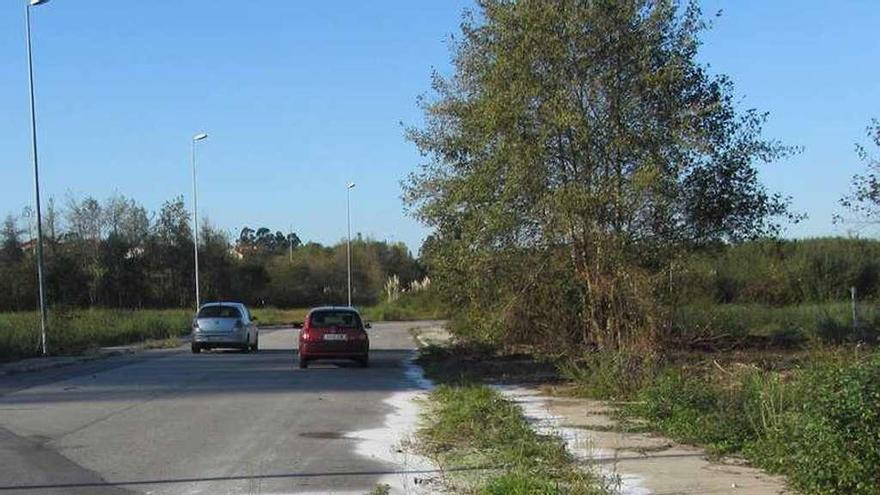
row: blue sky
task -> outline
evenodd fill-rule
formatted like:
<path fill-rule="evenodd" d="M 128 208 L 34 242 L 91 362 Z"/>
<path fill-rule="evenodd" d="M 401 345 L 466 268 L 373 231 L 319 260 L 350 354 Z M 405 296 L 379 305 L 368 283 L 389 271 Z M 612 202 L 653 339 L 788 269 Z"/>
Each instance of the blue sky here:
<path fill-rule="evenodd" d="M 423 160 L 403 136 L 401 124 L 421 121 L 415 97 L 429 90 L 431 68 L 449 72 L 447 36 L 457 31 L 462 10 L 472 4 L 467 0 L 346 2 L 191 0 L 55 0 L 32 11 L 44 197 L 63 201 L 68 194 L 105 198 L 117 190 L 155 209 L 172 196 L 190 194 L 189 148 L 191 135 L 203 129 L 212 135 L 200 148 L 200 210 L 215 223 L 235 234 L 244 225 L 286 229 L 291 224 L 303 239 L 329 243 L 343 238 L 345 230 L 345 182 L 354 180 L 352 229 L 377 238 L 403 241 L 416 251 L 426 231 L 402 211 L 399 182 Z M 705 13 L 725 12 L 706 35 L 701 59 L 734 79 L 742 107 L 755 107 L 772 113 L 766 135 L 806 149 L 801 155 L 761 170 L 768 187 L 794 197 L 794 207 L 811 218 L 784 233 L 796 237 L 846 233 L 846 228 L 832 226 L 831 217 L 851 175 L 862 169 L 852 147 L 872 117 L 880 117 L 880 41 L 875 30 L 880 23 L 880 5 L 875 0 L 823 1 L 704 0 Z M 32 201 L 22 0 L 5 0 L 0 9 L 0 213 L 16 213 Z"/>

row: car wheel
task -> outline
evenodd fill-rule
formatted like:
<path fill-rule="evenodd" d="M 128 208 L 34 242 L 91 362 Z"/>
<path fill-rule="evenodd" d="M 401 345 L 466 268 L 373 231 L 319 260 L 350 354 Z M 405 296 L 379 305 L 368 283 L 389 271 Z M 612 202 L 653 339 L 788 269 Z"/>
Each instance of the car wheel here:
<path fill-rule="evenodd" d="M 191 346 L 191 350 L 193 354 L 198 354 L 201 352 L 201 348 L 198 344 L 194 343 L 192 343 Z"/>
<path fill-rule="evenodd" d="M 299 368 L 304 369 L 308 367 L 308 360 L 302 357 L 300 357 L 299 360 Z"/>
<path fill-rule="evenodd" d="M 259 339 L 258 336 L 254 343 L 251 347 L 251 351 L 254 352 L 258 352 L 259 348 Z"/>

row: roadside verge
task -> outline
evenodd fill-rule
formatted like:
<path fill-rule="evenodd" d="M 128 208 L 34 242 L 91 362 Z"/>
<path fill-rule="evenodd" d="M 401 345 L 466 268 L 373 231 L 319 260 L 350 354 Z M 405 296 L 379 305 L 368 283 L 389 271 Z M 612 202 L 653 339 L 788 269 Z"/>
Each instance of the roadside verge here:
<path fill-rule="evenodd" d="M 166 349 L 176 349 L 189 342 L 189 336 L 156 340 L 150 340 L 130 345 L 94 348 L 84 353 L 62 356 L 54 356 L 27 358 L 0 364 L 0 376 L 41 371 L 63 367 L 128 354 L 136 354 L 147 350 Z"/>
<path fill-rule="evenodd" d="M 424 403 L 415 446 L 418 452 L 431 458 L 443 471 L 446 488 L 456 493 L 501 494 L 552 494 L 597 495 L 609 493 L 607 479 L 592 465 L 581 463 L 555 429 L 537 427 L 537 418 L 532 416 L 529 407 L 519 401 L 513 389 L 486 385 L 466 375 L 455 376 L 455 369 L 440 374 L 434 366 L 429 371 L 443 383 L 435 388 Z M 441 329 L 414 332 L 415 339 L 428 352 L 448 343 L 449 336 Z M 422 359 L 431 359 L 423 354 Z"/>
<path fill-rule="evenodd" d="M 481 384 L 497 393 L 498 398 L 516 406 L 538 438 L 556 438 L 562 442 L 571 462 L 592 475 L 608 492 L 629 495 L 677 493 L 692 493 L 777 495 L 790 493 L 783 478 L 769 475 L 735 458 L 718 459 L 700 448 L 682 444 L 660 435 L 649 433 L 644 425 L 632 420 L 621 422 L 616 411 L 618 405 L 608 402 L 567 396 L 565 383 L 546 362 L 541 362 L 524 355 L 491 356 L 478 351 L 470 355 L 463 349 L 435 336 L 430 340 L 419 338 L 420 343 L 424 345 L 422 363 L 431 377 L 444 384 Z M 560 490 L 558 483 L 546 491 L 509 491 L 473 490 L 479 493 L 578 493 L 568 489 Z M 544 466 L 544 471 L 554 474 L 551 466 Z"/>

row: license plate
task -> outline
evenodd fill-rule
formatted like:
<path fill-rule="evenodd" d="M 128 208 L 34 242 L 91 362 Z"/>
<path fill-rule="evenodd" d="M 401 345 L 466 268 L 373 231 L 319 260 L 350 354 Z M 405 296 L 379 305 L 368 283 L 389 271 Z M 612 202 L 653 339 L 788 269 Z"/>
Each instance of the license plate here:
<path fill-rule="evenodd" d="M 347 340 L 347 336 L 344 334 L 325 334 L 324 336 L 324 340 L 327 341 L 343 341 Z"/>

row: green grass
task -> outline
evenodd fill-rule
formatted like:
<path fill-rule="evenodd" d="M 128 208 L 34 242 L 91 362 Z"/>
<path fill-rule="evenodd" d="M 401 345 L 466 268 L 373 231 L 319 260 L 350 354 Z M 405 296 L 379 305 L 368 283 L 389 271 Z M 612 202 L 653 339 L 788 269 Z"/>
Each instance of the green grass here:
<path fill-rule="evenodd" d="M 873 304 L 862 303 L 857 307 L 860 326 L 854 328 L 850 303 L 837 303 L 802 305 L 794 305 L 777 307 L 755 304 L 697 304 L 680 307 L 674 312 L 674 324 L 678 331 L 686 335 L 729 336 L 733 338 L 751 336 L 767 337 L 772 342 L 783 344 L 798 344 L 810 341 L 837 343 L 849 340 L 876 340 L 878 335 L 878 324 L 880 313 Z"/>
<path fill-rule="evenodd" d="M 189 310 L 143 310 L 133 311 L 96 309 L 92 310 L 54 310 L 49 313 L 47 339 L 49 352 L 53 355 L 78 354 L 92 348 L 121 345 L 150 340 L 162 340 L 189 334 L 191 314 Z M 0 360 L 7 360 L 38 356 L 40 352 L 39 315 L 35 312 L 0 313 Z"/>
<path fill-rule="evenodd" d="M 464 490 L 471 493 L 516 495 L 521 494 L 602 494 L 607 493 L 598 480 L 592 473 L 578 466 L 559 438 L 539 435 L 532 430 L 517 406 L 486 385 L 441 385 L 432 392 L 417 435 L 421 451 L 436 460 L 443 469 L 455 470 L 454 484 L 464 485 Z"/>
<path fill-rule="evenodd" d="M 257 324 L 262 326 L 271 325 L 289 325 L 295 323 L 302 323 L 310 308 L 302 308 L 282 309 L 270 307 L 264 308 L 251 308 L 252 315 L 257 318 Z"/>
<path fill-rule="evenodd" d="M 664 359 L 659 355 L 648 353 L 631 353 L 607 351 L 605 352 L 591 352 L 577 358 L 570 358 L 558 364 L 560 374 L 575 385 L 574 391 L 576 395 L 608 400 L 628 400 L 653 381 L 659 369 L 664 366 Z"/>
<path fill-rule="evenodd" d="M 435 292 L 431 290 L 425 290 L 412 293 L 404 293 L 396 300 L 392 302 L 385 302 L 372 306 L 358 308 L 365 319 L 371 321 L 400 321 L 433 320 L 445 319 L 447 312 L 440 302 Z"/>

